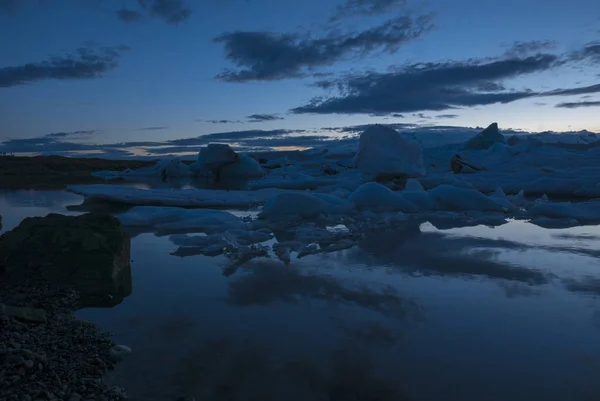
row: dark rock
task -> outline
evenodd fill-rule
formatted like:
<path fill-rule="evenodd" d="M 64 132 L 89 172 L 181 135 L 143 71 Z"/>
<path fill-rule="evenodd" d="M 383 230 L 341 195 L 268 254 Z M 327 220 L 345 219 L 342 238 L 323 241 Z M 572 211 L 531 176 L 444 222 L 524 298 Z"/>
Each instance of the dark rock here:
<path fill-rule="evenodd" d="M 46 323 L 46 313 L 44 310 L 27 307 L 21 307 L 11 306 L 0 304 L 0 314 L 9 316 L 21 321 L 27 322 L 40 323 Z"/>
<path fill-rule="evenodd" d="M 0 236 L 0 274 L 6 280 L 33 278 L 68 286 L 76 290 L 80 295 L 84 306 L 113 306 L 121 302 L 123 298 L 131 293 L 130 246 L 130 238 L 122 229 L 119 220 L 111 216 L 96 214 L 87 214 L 75 217 L 56 214 L 50 214 L 45 217 L 25 218 L 17 228 Z"/>

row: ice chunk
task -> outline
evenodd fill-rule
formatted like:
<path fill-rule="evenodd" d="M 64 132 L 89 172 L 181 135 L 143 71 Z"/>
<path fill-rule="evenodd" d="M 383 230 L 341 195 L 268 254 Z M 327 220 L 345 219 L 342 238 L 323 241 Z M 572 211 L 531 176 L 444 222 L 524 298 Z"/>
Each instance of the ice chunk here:
<path fill-rule="evenodd" d="M 549 202 L 541 200 L 532 203 L 532 205 L 528 208 L 528 212 L 530 215 L 547 217 L 557 219 L 575 219 L 581 222 L 596 222 L 600 221 L 600 200 L 595 200 L 575 203 L 567 202 Z"/>
<path fill-rule="evenodd" d="M 183 177 L 187 177 L 191 175 L 189 167 L 178 159 L 174 158 L 175 159 L 165 159 L 157 161 L 154 165 L 134 170 L 128 169 L 121 171 L 110 171 L 106 170 L 92 173 L 93 176 L 109 180 L 114 179 L 125 179 L 148 178 L 148 177 L 159 178 L 165 180 L 169 178 Z"/>
<path fill-rule="evenodd" d="M 484 130 L 471 139 L 465 144 L 464 148 L 468 150 L 482 150 L 487 149 L 491 147 L 496 143 L 500 143 L 504 144 L 505 142 L 504 136 L 499 132 L 497 123 L 493 123 Z"/>
<path fill-rule="evenodd" d="M 309 193 L 299 193 L 283 193 L 278 195 L 274 198 L 266 203 L 259 215 L 260 218 L 270 218 L 295 217 L 306 218 L 315 217 L 320 214 L 333 213 L 337 212 L 335 205 L 322 198 Z"/>
<path fill-rule="evenodd" d="M 424 187 L 423 186 L 418 180 L 414 179 L 408 179 L 406 182 L 405 186 L 405 190 L 408 191 L 425 191 Z"/>
<path fill-rule="evenodd" d="M 378 183 L 370 182 L 362 185 L 353 193 L 349 196 L 349 200 L 359 209 L 364 209 L 378 211 L 391 211 L 416 212 L 417 208 L 414 204 L 405 199 L 400 195 L 391 190 L 387 187 Z"/>
<path fill-rule="evenodd" d="M 213 169 L 218 168 L 224 165 L 231 164 L 237 161 L 239 157 L 235 151 L 227 144 L 210 144 L 200 149 L 198 156 L 197 161 L 190 166 L 192 171 L 199 174 L 209 174 Z"/>
<path fill-rule="evenodd" d="M 264 203 L 284 191 L 272 188 L 253 191 L 230 191 L 224 190 L 190 189 L 177 190 L 169 189 L 142 189 L 124 186 L 112 185 L 91 185 L 87 186 L 67 186 L 67 191 L 84 196 L 89 199 L 133 205 L 156 206 L 170 206 L 204 208 L 226 207 L 239 208 L 245 208 Z"/>
<path fill-rule="evenodd" d="M 448 185 L 442 185 L 429 191 L 429 194 L 435 203 L 437 210 L 462 211 L 470 210 L 487 211 L 495 211 L 500 212 L 505 210 L 506 206 L 502 202 L 498 202 L 496 198 L 487 196 L 476 190 L 472 189 L 460 188 Z"/>
<path fill-rule="evenodd" d="M 240 154 L 238 160 L 233 163 L 225 165 L 219 170 L 219 179 L 234 178 L 254 179 L 261 178 L 264 176 L 264 171 L 258 162 L 253 158 L 248 155 Z"/>
<path fill-rule="evenodd" d="M 360 137 L 359 148 L 355 156 L 354 162 L 361 172 L 364 179 L 369 180 L 374 180 L 389 179 L 397 177 L 417 177 L 425 175 L 425 169 L 423 164 L 422 147 L 416 142 L 406 139 L 393 129 L 382 125 L 373 125 L 363 132 Z"/>
<path fill-rule="evenodd" d="M 162 232 L 198 232 L 215 233 L 222 232 L 230 228 L 237 228 L 242 224 L 240 219 L 232 214 L 224 211 L 205 209 L 187 209 L 171 207 L 136 206 L 126 212 L 115 215 L 125 227 L 131 227 L 146 228 Z"/>

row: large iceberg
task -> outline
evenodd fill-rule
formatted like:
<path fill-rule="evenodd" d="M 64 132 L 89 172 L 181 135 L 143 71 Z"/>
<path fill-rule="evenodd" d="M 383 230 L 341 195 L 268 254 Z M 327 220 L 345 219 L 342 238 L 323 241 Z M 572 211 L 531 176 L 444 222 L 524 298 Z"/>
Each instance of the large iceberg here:
<path fill-rule="evenodd" d="M 236 153 L 228 144 L 210 144 L 200 149 L 197 160 L 190 166 L 190 170 L 197 175 L 214 175 L 220 179 L 243 178 L 248 179 L 263 178 L 264 172 L 258 161 L 248 155 Z"/>
<path fill-rule="evenodd" d="M 474 137 L 467 141 L 464 147 L 467 150 L 484 150 L 489 148 L 498 143 L 504 144 L 505 142 L 504 136 L 499 132 L 498 125 L 497 123 L 493 123 L 485 129 Z"/>
<path fill-rule="evenodd" d="M 403 177 L 417 177 L 425 175 L 425 170 L 423 162 L 422 148 L 419 144 L 404 137 L 394 129 L 381 125 L 373 125 L 365 130 L 360 136 L 359 147 L 354 159 L 355 164 L 365 180 L 382 180 Z"/>

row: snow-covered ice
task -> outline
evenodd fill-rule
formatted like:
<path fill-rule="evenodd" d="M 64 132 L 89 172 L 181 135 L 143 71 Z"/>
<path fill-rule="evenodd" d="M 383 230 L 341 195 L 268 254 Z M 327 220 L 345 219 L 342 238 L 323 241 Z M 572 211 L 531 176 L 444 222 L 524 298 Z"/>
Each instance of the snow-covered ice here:
<path fill-rule="evenodd" d="M 360 170 L 364 178 L 368 180 L 374 180 L 398 177 L 417 177 L 425 174 L 425 169 L 423 163 L 422 150 L 419 144 L 404 137 L 394 129 L 381 125 L 375 125 L 368 128 L 361 134 L 358 149 L 355 156 L 354 162 Z"/>
<path fill-rule="evenodd" d="M 67 190 L 84 196 L 88 202 L 106 201 L 136 206 L 118 216 L 126 226 L 155 231 L 162 234 L 183 233 L 196 235 L 176 235 L 171 237 L 179 255 L 228 253 L 237 260 L 264 254 L 264 243 L 273 243 L 273 256 L 288 264 L 297 257 L 352 247 L 366 230 L 382 230 L 411 222 L 429 221 L 440 228 L 483 224 L 493 226 L 504 224 L 508 218 L 527 219 L 544 227 L 600 223 L 600 136 L 587 132 L 560 134 L 552 133 L 528 134 L 512 131 L 507 142 L 495 123 L 484 130 L 440 128 L 418 133 L 405 132 L 401 134 L 388 127 L 376 125 L 366 129 L 359 138 L 348 138 L 327 143 L 309 151 L 280 153 L 274 152 L 261 153 L 259 164 L 257 155 L 238 154 L 226 145 L 210 145 L 200 150 L 197 161 L 189 167 L 177 159 L 163 160 L 148 168 L 132 171 L 98 173 L 105 178 L 128 177 L 188 177 L 218 170 L 218 175 L 249 178 L 249 190 L 232 191 L 201 189 L 143 189 L 117 185 L 70 186 Z M 258 210 L 258 219 L 243 219 L 227 211 L 214 209 Z M 458 175 L 450 169 L 450 160 L 457 153 L 468 165 Z M 333 233 L 324 226 L 345 226 L 344 234 Z"/>

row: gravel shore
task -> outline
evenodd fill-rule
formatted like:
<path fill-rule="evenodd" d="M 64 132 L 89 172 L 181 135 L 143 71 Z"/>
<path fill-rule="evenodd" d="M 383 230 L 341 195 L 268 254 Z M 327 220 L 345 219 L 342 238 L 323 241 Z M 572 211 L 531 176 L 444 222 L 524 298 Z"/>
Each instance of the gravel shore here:
<path fill-rule="evenodd" d="M 0 282 L 0 400 L 13 401 L 61 400 L 76 401 L 90 400 L 101 401 L 116 401 L 128 399 L 122 389 L 110 388 L 103 382 L 104 373 L 115 368 L 115 364 L 110 351 L 116 345 L 112 340 L 109 333 L 101 332 L 95 325 L 75 318 L 73 312 L 77 309 L 78 297 L 74 290 L 41 282 L 26 281 L 16 282 Z"/>

